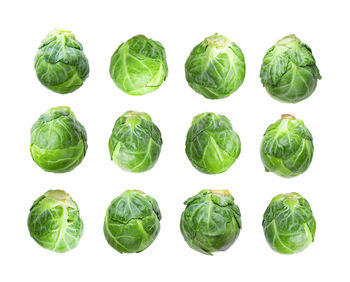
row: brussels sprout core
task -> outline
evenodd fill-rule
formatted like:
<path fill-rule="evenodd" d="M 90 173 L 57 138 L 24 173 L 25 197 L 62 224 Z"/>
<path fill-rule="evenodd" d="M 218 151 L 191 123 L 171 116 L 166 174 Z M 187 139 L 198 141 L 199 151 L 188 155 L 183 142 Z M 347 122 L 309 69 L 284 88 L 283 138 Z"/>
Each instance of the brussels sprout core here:
<path fill-rule="evenodd" d="M 48 198 L 52 198 L 56 200 L 56 201 L 64 204 L 68 206 L 72 206 L 71 198 L 69 194 L 62 190 L 53 190 L 48 192 L 47 191 L 46 195 Z"/>
<path fill-rule="evenodd" d="M 288 114 L 284 114 L 280 117 L 283 119 L 287 119 L 294 120 L 297 119 L 292 115 Z"/>
<path fill-rule="evenodd" d="M 274 45 L 280 46 L 291 47 L 295 46 L 301 42 L 294 34 L 289 35 L 277 41 L 278 42 Z"/>
<path fill-rule="evenodd" d="M 263 222 L 262 223 L 266 239 L 271 248 L 277 252 L 284 254 L 292 254 L 300 252 L 307 248 L 314 240 L 316 228 L 316 223 L 310 206 L 306 199 L 303 198 L 300 194 L 293 192 L 294 193 L 281 194 L 274 197 L 271 201 L 264 214 Z"/>
<path fill-rule="evenodd" d="M 230 194 L 229 190 L 210 190 L 210 192 L 212 192 L 214 194 L 224 196 L 230 196 Z"/>

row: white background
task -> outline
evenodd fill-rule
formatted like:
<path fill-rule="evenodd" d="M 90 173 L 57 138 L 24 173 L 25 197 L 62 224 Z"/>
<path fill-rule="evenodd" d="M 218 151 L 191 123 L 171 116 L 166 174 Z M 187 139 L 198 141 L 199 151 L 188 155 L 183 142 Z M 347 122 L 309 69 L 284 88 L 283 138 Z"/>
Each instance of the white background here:
<path fill-rule="evenodd" d="M 1 38 L 0 83 L 0 122 L 1 126 L 0 151 L 1 164 L 0 243 L 0 281 L 258 281 L 349 281 L 348 267 L 349 241 L 349 113 L 349 16 L 345 1 L 266 1 L 164 1 L 45 1 L 4 1 L 0 8 Z M 213 257 L 202 255 L 189 248 L 183 239 L 179 229 L 179 219 L 184 208 L 183 201 L 205 188 L 230 189 L 242 213 L 243 228 L 237 242 L 225 253 L 216 253 Z M 265 53 L 277 40 L 293 32 L 304 42 L 310 45 L 323 78 L 310 98 L 298 104 L 283 104 L 272 99 L 261 85 L 259 77 L 260 64 Z M 225 35 L 240 46 L 246 58 L 246 78 L 240 89 L 228 98 L 221 100 L 209 100 L 197 94 L 187 85 L 184 74 L 184 63 L 192 48 L 206 37 L 217 32 Z M 41 114 L 50 108 L 59 105 L 70 106 L 78 119 L 87 129 L 89 147 L 83 163 L 70 173 L 58 174 L 44 172 L 32 161 L 29 150 L 31 126 Z M 111 200 L 126 189 L 140 189 L 157 199 L 163 215 L 160 234 L 153 244 L 141 254 L 122 255 L 111 248 L 105 240 L 102 229 L 104 214 Z M 118 45 L 138 33 L 162 42 L 166 49 L 169 68 L 169 78 L 157 91 L 141 97 L 130 96 L 117 89 L 109 75 L 110 57 Z M 31 203 L 48 189 L 63 189 L 69 192 L 80 208 L 86 231 L 77 248 L 68 253 L 59 254 L 43 249 L 32 240 L 27 229 L 26 221 Z M 187 159 L 184 149 L 185 137 L 193 116 L 206 110 L 226 115 L 242 139 L 242 152 L 235 164 L 225 173 L 218 175 L 204 175 L 195 170 Z M 52 28 L 71 29 L 83 46 L 90 63 L 90 76 L 79 90 L 70 95 L 59 95 L 48 90 L 39 83 L 34 72 L 34 56 L 41 41 Z M 261 224 L 263 213 L 272 197 L 279 193 L 297 191 L 310 202 L 317 222 L 316 240 L 305 252 L 287 257 L 273 252 L 266 243 Z M 292 179 L 285 179 L 265 172 L 259 156 L 259 145 L 266 127 L 285 113 L 290 113 L 303 120 L 313 135 L 315 149 L 313 162 L 305 174 Z M 141 174 L 122 172 L 109 158 L 108 141 L 115 119 L 128 110 L 146 111 L 162 131 L 164 143 L 158 164 L 151 171 Z"/>

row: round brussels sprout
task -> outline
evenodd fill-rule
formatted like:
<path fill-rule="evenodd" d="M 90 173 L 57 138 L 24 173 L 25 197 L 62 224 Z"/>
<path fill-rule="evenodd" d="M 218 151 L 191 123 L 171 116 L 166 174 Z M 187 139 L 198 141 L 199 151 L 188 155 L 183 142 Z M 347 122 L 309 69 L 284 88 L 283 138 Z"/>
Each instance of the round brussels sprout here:
<path fill-rule="evenodd" d="M 309 97 L 314 91 L 316 87 L 318 79 L 322 79 L 318 69 L 310 47 L 302 42 L 293 34 L 283 38 L 276 43 L 273 47 L 269 49 L 265 56 L 261 67 L 260 76 L 263 85 L 271 96 L 276 100 L 287 103 L 297 103 Z"/>
<path fill-rule="evenodd" d="M 232 128 L 230 121 L 223 115 L 217 115 L 213 113 L 203 113 L 194 117 L 192 124 L 187 134 L 186 145 L 186 153 L 188 158 L 196 169 L 204 173 L 211 174 L 216 174 L 224 172 L 233 164 L 240 155 L 241 147 L 240 139 L 237 133 Z"/>
<path fill-rule="evenodd" d="M 307 200 L 297 193 L 289 193 L 287 194 L 281 194 L 274 197 L 265 211 L 262 224 L 263 226 L 265 237 L 268 243 L 273 250 L 282 254 L 292 254 L 300 252 L 307 248 L 314 239 L 316 228 L 316 223 L 310 206 Z"/>
<path fill-rule="evenodd" d="M 72 199 L 69 194 L 61 190 L 49 190 L 35 201 L 32 206 L 28 218 L 28 227 L 31 237 L 41 246 L 45 248 L 56 252 L 63 253 L 75 248 L 83 234 L 83 222 L 80 217 L 79 213 L 79 209 L 76 203 Z"/>
<path fill-rule="evenodd" d="M 105 237 L 110 246 L 121 253 L 137 253 L 141 252 L 150 246 L 156 238 L 160 230 L 161 213 L 156 200 L 149 196 L 138 190 L 126 190 L 125 192 L 113 200 L 107 210 L 104 222 L 104 231 Z"/>
<path fill-rule="evenodd" d="M 183 236 L 188 245 L 195 250 L 208 255 L 212 255 L 212 252 L 223 251 L 227 250 L 236 240 L 240 232 L 241 226 L 241 214 L 238 206 L 234 204 L 234 199 L 231 195 L 228 190 L 203 190 L 198 194 L 185 201 L 186 208 L 181 217 L 180 228 Z"/>
<path fill-rule="evenodd" d="M 137 35 L 119 46 L 112 56 L 110 66 L 110 73 L 111 77 L 117 86 L 123 91 L 130 95 L 143 95 L 151 92 L 157 90 L 166 78 L 168 73 L 165 50 L 161 43 L 148 38 L 142 35 Z"/>
<path fill-rule="evenodd" d="M 185 67 L 186 79 L 190 87 L 198 93 L 209 99 L 219 99 L 227 97 L 237 90 L 240 87 L 244 80 L 245 74 L 245 63 L 244 56 L 240 48 L 234 43 L 229 41 L 227 37 L 221 35 L 215 34 L 206 38 L 192 50 L 186 62 Z"/>
<path fill-rule="evenodd" d="M 78 89 L 89 75 L 89 66 L 88 61 L 83 52 L 83 47 L 81 43 L 77 41 L 73 33 L 69 31 L 55 29 L 48 34 L 41 44 L 35 58 L 35 68 L 38 79 L 47 88 L 57 93 L 64 94 L 70 93 Z"/>
<path fill-rule="evenodd" d="M 115 163 L 117 165 L 124 170 L 132 172 L 143 172 L 152 168 L 157 161 L 160 154 L 162 143 L 161 133 L 157 126 L 152 121 L 151 117 L 145 113 L 132 111 L 128 111 L 118 118 L 114 126 L 109 142 L 109 149 L 111 158 Z"/>
<path fill-rule="evenodd" d="M 278 175 L 287 178 L 294 177 L 303 173 L 307 170 L 312 160 L 313 154 L 313 139 L 311 134 L 302 121 L 297 119 L 293 116 L 285 113 L 282 118 L 275 123 L 269 126 L 266 131 L 262 140 L 260 151 L 261 158 L 267 172 L 273 172 Z"/>
<path fill-rule="evenodd" d="M 87 137 L 85 129 L 75 117 L 69 107 L 53 107 L 45 113 L 41 115 L 39 119 L 33 124 L 31 131 L 31 141 L 30 150 L 32 157 L 36 164 L 44 170 L 50 172 L 61 173 L 70 171 L 80 164 L 85 156 L 88 145 L 87 144 Z"/>

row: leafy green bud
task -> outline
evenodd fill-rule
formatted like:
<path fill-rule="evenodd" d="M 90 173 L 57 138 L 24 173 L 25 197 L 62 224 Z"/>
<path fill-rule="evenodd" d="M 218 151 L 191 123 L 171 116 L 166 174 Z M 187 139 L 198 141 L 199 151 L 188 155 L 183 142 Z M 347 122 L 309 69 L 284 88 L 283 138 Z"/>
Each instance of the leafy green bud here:
<path fill-rule="evenodd" d="M 61 253 L 66 252 L 76 247 L 83 234 L 83 222 L 80 217 L 79 213 L 79 209 L 76 203 L 72 199 L 69 194 L 61 190 L 49 190 L 35 201 L 32 206 L 28 218 L 28 228 L 31 236 L 40 246 L 53 251 Z"/>
<path fill-rule="evenodd" d="M 34 123 L 31 130 L 31 141 L 30 150 L 32 157 L 36 164 L 44 170 L 50 172 L 61 173 L 70 171 L 80 164 L 84 158 L 87 150 L 87 137 L 85 129 L 75 117 L 69 107 L 53 107 L 45 113 L 41 115 L 37 122 Z"/>
<path fill-rule="evenodd" d="M 110 246 L 121 253 L 137 253 L 142 251 L 151 245 L 156 238 L 160 230 L 161 213 L 156 200 L 149 196 L 138 190 L 126 190 L 125 192 L 113 200 L 107 210 L 104 222 L 104 231 L 105 237 Z"/>
<path fill-rule="evenodd" d="M 239 234 L 242 225 L 241 220 L 241 214 L 238 206 L 234 204 L 234 199 L 231 195 L 228 190 L 203 190 L 198 194 L 185 201 L 186 208 L 181 217 L 180 228 L 184 239 L 191 248 L 204 254 L 210 255 L 214 252 L 227 250 L 236 240 Z"/>
<path fill-rule="evenodd" d="M 239 88 L 244 81 L 245 73 L 245 63 L 244 56 L 240 48 L 234 43 L 229 41 L 229 39 L 221 35 L 215 34 L 204 39 L 201 43 L 194 47 L 187 60 L 185 65 L 186 79 L 190 87 L 198 93 L 209 99 L 221 99 L 229 96 Z"/>
<path fill-rule="evenodd" d="M 191 126 L 187 134 L 186 145 L 186 153 L 188 158 L 196 169 L 204 173 L 211 174 L 217 174 L 226 171 L 236 160 L 240 156 L 241 146 L 240 139 L 237 133 L 233 130 L 230 121 L 225 116 L 212 113 L 203 113 L 194 117 Z"/>
<path fill-rule="evenodd" d="M 260 151 L 261 158 L 267 172 L 271 171 L 278 175 L 285 177 L 293 177 L 304 173 L 308 168 L 311 163 L 314 149 L 313 146 L 313 139 L 311 134 L 302 121 L 290 115 L 282 115 L 282 118 L 275 123 L 269 126 L 266 131 L 262 140 Z"/>
<path fill-rule="evenodd" d="M 44 86 L 53 91 L 62 94 L 70 93 L 78 89 L 89 75 L 89 66 L 88 61 L 84 54 L 82 45 L 70 31 L 60 30 L 55 29 L 48 34 L 41 44 L 35 58 L 35 68 L 38 79 Z"/>
<path fill-rule="evenodd" d="M 273 47 L 269 49 L 265 56 L 261 67 L 260 76 L 263 85 L 271 96 L 276 100 L 287 103 L 297 103 L 307 98 L 315 91 L 317 84 L 317 80 L 322 79 L 318 69 L 310 47 L 302 42 L 293 34 L 283 38 L 276 43 Z"/>
<path fill-rule="evenodd" d="M 130 95 L 143 95 L 153 91 L 157 90 L 166 78 L 168 73 L 165 50 L 161 43 L 148 38 L 142 35 L 137 35 L 119 46 L 112 56 L 110 66 L 110 75 L 117 86 L 123 91 Z"/>
<path fill-rule="evenodd" d="M 265 212 L 262 224 L 263 226 L 265 237 L 268 243 L 273 250 L 282 254 L 292 254 L 300 252 L 307 248 L 314 240 L 316 228 L 316 223 L 310 206 L 307 200 L 297 193 L 289 193 L 287 194 L 281 194 L 274 197 Z"/>

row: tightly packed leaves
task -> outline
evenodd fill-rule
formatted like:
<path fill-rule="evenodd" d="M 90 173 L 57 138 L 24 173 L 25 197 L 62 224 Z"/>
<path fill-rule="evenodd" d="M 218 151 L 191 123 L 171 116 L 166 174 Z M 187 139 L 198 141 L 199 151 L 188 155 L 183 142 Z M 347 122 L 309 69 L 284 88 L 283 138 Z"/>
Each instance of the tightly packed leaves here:
<path fill-rule="evenodd" d="M 313 139 L 311 134 L 302 121 L 297 119 L 293 116 L 289 115 L 282 115 L 282 118 L 275 123 L 269 126 L 266 131 L 262 140 L 260 151 L 261 158 L 263 162 L 266 172 L 272 172 L 283 177 L 294 177 L 303 173 L 307 170 L 311 163 L 314 149 L 313 146 Z"/>
<path fill-rule="evenodd" d="M 107 242 L 116 250 L 121 253 L 137 253 L 142 251 L 151 245 L 157 236 L 160 230 L 161 213 L 156 200 L 149 196 L 138 190 L 127 190 L 122 194 L 113 200 L 107 210 L 104 222 L 104 232 Z"/>
<path fill-rule="evenodd" d="M 234 199 L 231 195 L 228 190 L 203 190 L 198 194 L 185 201 L 186 208 L 181 217 L 180 228 L 183 236 L 189 246 L 195 250 L 205 254 L 210 255 L 214 252 L 227 250 L 236 240 L 240 232 L 242 224 L 240 211 L 238 206 L 234 204 Z"/>
<path fill-rule="evenodd" d="M 281 194 L 274 197 L 264 213 L 263 221 L 262 223 L 266 240 L 273 250 L 282 254 L 292 254 L 300 252 L 306 249 L 314 240 L 316 228 L 316 223 L 310 206 L 307 200 L 297 193 L 290 193 L 286 194 Z"/>
<path fill-rule="evenodd" d="M 110 156 L 114 163 L 124 170 L 134 172 L 143 172 L 152 168 L 158 160 L 160 154 L 162 143 L 161 133 L 157 126 L 153 123 L 151 118 L 148 114 L 134 111 L 128 111 L 118 118 L 115 124 L 109 140 L 109 146 Z"/>
<path fill-rule="evenodd" d="M 185 64 L 186 79 L 190 87 L 198 93 L 209 99 L 219 99 L 227 97 L 237 90 L 240 87 L 244 80 L 245 74 L 245 63 L 244 56 L 240 48 L 234 43 L 229 41 L 229 39 L 222 35 L 214 34 L 214 35 L 206 38 L 192 50 Z"/>
<path fill-rule="evenodd" d="M 70 108 L 66 107 L 54 107 L 44 113 L 32 127 L 31 132 L 31 141 L 30 150 L 32 157 L 36 164 L 44 170 L 50 172 L 61 173 L 70 171 L 80 164 L 84 158 L 87 150 L 87 137 L 85 129 L 76 118 Z"/>
<path fill-rule="evenodd" d="M 204 173 L 211 174 L 217 174 L 226 171 L 236 160 L 240 156 L 241 146 L 240 139 L 237 133 L 232 128 L 230 121 L 225 116 L 212 113 L 203 113 L 194 117 L 191 126 L 187 134 L 186 143 L 186 153 L 193 166 L 198 170 Z"/>
<path fill-rule="evenodd" d="M 165 79 L 166 79 L 168 72 L 165 49 L 161 43 L 148 38 L 142 35 L 138 35 L 121 44 L 112 56 L 110 64 L 110 76 L 118 87 L 123 91 L 131 95 L 143 95 L 158 89 Z"/>
<path fill-rule="evenodd" d="M 66 252 L 76 247 L 83 234 L 83 222 L 80 217 L 78 205 L 72 200 L 69 194 L 61 190 L 50 190 L 36 200 L 31 207 L 28 219 L 28 228 L 31 236 L 40 246 L 53 251 L 61 253 Z"/>
<path fill-rule="evenodd" d="M 53 91 L 61 94 L 65 94 L 73 92 L 81 86 L 89 74 L 89 66 L 88 61 L 83 51 L 82 45 L 70 31 L 59 30 L 55 29 L 48 34 L 41 44 L 35 58 L 35 68 L 38 79 L 44 86 Z"/>
<path fill-rule="evenodd" d="M 302 42 L 294 35 L 289 35 L 280 40 L 272 47 L 268 51 L 263 60 L 260 73 L 261 80 L 268 93 L 275 99 L 287 103 L 297 103 L 307 98 L 315 91 L 317 84 L 317 80 L 322 79 L 318 69 L 310 47 Z"/>

